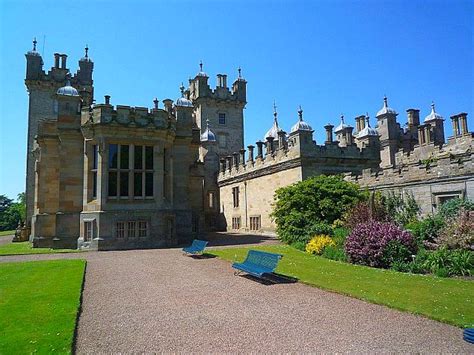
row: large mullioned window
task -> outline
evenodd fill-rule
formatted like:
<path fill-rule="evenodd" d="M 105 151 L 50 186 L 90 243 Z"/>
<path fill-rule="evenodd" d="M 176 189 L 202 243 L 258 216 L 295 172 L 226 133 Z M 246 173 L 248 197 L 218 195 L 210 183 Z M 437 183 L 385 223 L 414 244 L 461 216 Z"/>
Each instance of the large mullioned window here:
<path fill-rule="evenodd" d="M 135 198 L 140 198 L 153 197 L 153 146 L 109 144 L 109 161 L 108 184 L 108 197 L 128 198 L 132 196 Z"/>

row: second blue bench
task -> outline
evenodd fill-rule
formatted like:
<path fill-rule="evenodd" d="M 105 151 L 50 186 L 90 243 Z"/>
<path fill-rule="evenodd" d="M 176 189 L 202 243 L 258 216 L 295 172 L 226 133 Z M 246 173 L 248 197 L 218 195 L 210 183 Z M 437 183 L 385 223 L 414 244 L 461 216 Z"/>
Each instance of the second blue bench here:
<path fill-rule="evenodd" d="M 240 263 L 233 263 L 232 267 L 238 270 L 235 274 L 236 274 L 240 271 L 242 271 L 257 277 L 261 278 L 265 274 L 269 274 L 273 273 L 277 266 L 279 261 L 283 256 L 279 254 L 277 254 L 255 250 L 249 250 L 246 258 L 244 262 Z"/>

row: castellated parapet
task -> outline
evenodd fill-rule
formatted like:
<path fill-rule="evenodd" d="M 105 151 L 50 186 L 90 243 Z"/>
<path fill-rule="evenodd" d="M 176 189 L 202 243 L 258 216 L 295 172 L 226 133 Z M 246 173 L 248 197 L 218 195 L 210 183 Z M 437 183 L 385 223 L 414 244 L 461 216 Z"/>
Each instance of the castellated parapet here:
<path fill-rule="evenodd" d="M 285 140 L 283 145 L 273 142 L 273 139 L 267 139 L 264 152 L 262 141 L 256 142 L 257 153 L 254 158 L 254 146 L 249 146 L 249 157 L 245 160 L 245 150 L 236 152 L 231 156 L 221 157 L 220 171 L 218 181 L 220 186 L 243 180 L 271 174 L 297 166 L 302 168 L 302 178 L 320 174 L 336 174 L 351 171 L 361 171 L 365 168 L 376 168 L 380 162 L 379 152 L 376 146 L 368 146 L 364 148 L 359 148 L 354 144 L 340 147 L 337 141 L 318 146 L 312 139 L 312 132 L 297 132 L 289 135 L 287 141 Z"/>
<path fill-rule="evenodd" d="M 374 190 L 399 194 L 412 194 L 420 205 L 422 214 L 427 214 L 435 212 L 438 206 L 445 201 L 454 197 L 474 199 L 474 158 L 473 153 L 474 134 L 468 131 L 466 113 L 451 116 L 453 127 L 453 136 L 448 138 L 447 142 L 441 142 L 439 137 L 443 137 L 440 133 L 436 134 L 431 133 L 434 126 L 426 124 L 418 126 L 419 132 L 418 140 L 411 150 L 406 151 L 406 146 L 399 149 L 395 154 L 395 162 L 394 166 L 364 169 L 361 174 L 356 172 L 348 173 L 346 179 L 357 183 L 361 186 Z"/>

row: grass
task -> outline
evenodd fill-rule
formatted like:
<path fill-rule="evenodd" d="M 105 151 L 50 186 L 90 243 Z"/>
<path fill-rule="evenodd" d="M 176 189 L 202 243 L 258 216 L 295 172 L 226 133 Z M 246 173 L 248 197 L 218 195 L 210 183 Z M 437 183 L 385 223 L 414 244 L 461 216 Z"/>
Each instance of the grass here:
<path fill-rule="evenodd" d="M 8 263 L 0 263 L 0 354 L 59 353 L 71 353 L 77 316 L 80 304 L 80 298 L 86 262 L 82 260 L 57 260 L 53 261 L 43 261 Z"/>
<path fill-rule="evenodd" d="M 80 250 L 72 249 L 61 249 L 39 248 L 33 248 L 30 242 L 17 242 L 1 245 L 0 246 L 0 255 L 13 255 L 36 254 L 41 254 L 60 253 L 64 253 L 81 252 Z"/>
<path fill-rule="evenodd" d="M 468 280 L 441 278 L 435 276 L 417 275 L 367 267 L 329 260 L 321 257 L 313 256 L 286 245 L 277 245 L 252 248 L 285 255 L 276 269 L 277 273 L 297 278 L 300 282 L 360 299 L 370 302 L 421 315 L 443 322 L 461 327 L 474 327 L 474 282 Z M 231 248 L 218 250 L 214 249 L 208 250 L 209 253 L 230 261 L 242 262 L 249 248 Z"/>
<path fill-rule="evenodd" d="M 15 230 L 10 230 L 8 231 L 0 231 L 0 237 L 6 236 L 10 236 L 15 234 Z"/>

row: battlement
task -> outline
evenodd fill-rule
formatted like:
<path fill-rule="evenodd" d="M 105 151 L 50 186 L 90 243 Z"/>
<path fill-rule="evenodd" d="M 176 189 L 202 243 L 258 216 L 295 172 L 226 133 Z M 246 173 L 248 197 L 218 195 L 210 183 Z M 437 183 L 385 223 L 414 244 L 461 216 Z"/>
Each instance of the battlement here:
<path fill-rule="evenodd" d="M 142 127 L 158 129 L 176 129 L 176 119 L 166 110 L 155 108 L 150 110 L 145 107 L 134 107 L 122 105 L 113 106 L 108 103 L 103 104 L 96 104 L 90 110 L 88 107 L 84 107 L 81 112 L 81 124 L 92 124 L 96 125 L 111 124 L 117 124 L 129 127 Z M 109 97 L 105 99 L 108 101 Z"/>
<path fill-rule="evenodd" d="M 365 187 L 375 188 L 383 186 L 394 186 L 441 179 L 474 174 L 474 157 L 472 154 L 472 148 L 474 141 L 474 136 L 472 133 L 457 137 L 451 137 L 448 141 L 448 143 L 441 146 L 437 146 L 432 143 L 427 145 L 420 146 L 416 146 L 412 152 L 407 152 L 399 151 L 396 157 L 397 163 L 395 167 L 380 168 L 372 169 L 364 169 L 361 174 L 348 173 L 345 179 L 355 182 Z"/>
<path fill-rule="evenodd" d="M 43 69 L 44 63 L 41 56 L 34 47 L 34 51 L 30 51 L 26 54 L 27 64 L 26 81 L 27 85 L 38 84 L 49 85 L 53 87 L 58 87 L 63 85 L 70 70 L 67 66 L 67 54 L 54 53 L 54 66 L 47 72 Z M 88 48 L 86 46 L 86 56 L 82 58 L 78 61 L 79 68 L 70 78 L 71 85 L 76 87 L 79 91 L 84 86 L 89 86 L 93 83 L 92 79 L 93 63 L 87 55 Z"/>
<path fill-rule="evenodd" d="M 189 87 L 186 93 L 189 99 L 193 101 L 203 99 L 209 99 L 219 101 L 235 102 L 236 103 L 246 105 L 246 86 L 247 82 L 242 78 L 239 70 L 239 77 L 234 82 L 230 89 L 227 85 L 227 75 L 223 74 L 217 74 L 217 85 L 213 90 L 208 83 L 209 78 L 206 73 L 202 72 L 202 70 L 197 74 L 195 78 L 189 80 Z"/>
<path fill-rule="evenodd" d="M 220 162 L 220 169 L 218 180 L 219 184 L 227 184 L 236 180 L 265 175 L 297 166 L 301 166 L 303 175 L 312 175 L 316 169 L 321 173 L 340 173 L 346 171 L 361 171 L 363 167 L 369 166 L 373 167 L 378 166 L 380 159 L 378 146 L 368 146 L 361 149 L 354 144 L 342 147 L 337 141 L 327 142 L 323 145 L 317 145 L 312 139 L 312 131 L 299 131 L 291 133 L 286 141 L 286 133 L 280 130 L 278 143 L 271 137 L 267 138 L 266 144 L 261 141 L 256 142 L 257 154 L 254 159 L 254 145 L 248 146 L 249 156 L 245 159 L 246 150 L 242 149 L 231 156 L 221 157 Z M 266 153 L 262 152 L 265 145 Z"/>

